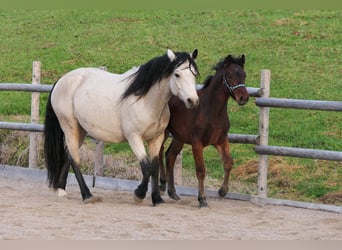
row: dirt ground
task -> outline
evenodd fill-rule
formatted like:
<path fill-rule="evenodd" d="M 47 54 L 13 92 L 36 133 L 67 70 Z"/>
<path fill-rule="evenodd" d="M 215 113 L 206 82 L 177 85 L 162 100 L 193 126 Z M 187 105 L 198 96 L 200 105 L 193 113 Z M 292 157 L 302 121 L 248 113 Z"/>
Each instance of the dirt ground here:
<path fill-rule="evenodd" d="M 182 196 L 180 201 L 174 201 L 165 196 L 165 204 L 153 207 L 149 196 L 140 204 L 135 204 L 132 192 L 102 189 L 98 188 L 92 190 L 93 194 L 103 198 L 102 202 L 90 204 L 82 203 L 78 186 L 70 185 L 66 188 L 69 194 L 68 198 L 57 198 L 56 194 L 43 183 L 10 177 L 0 177 L 0 189 L 2 194 L 0 198 L 0 239 L 118 239 L 122 240 L 159 239 L 289 239 L 342 239 L 342 214 L 304 209 L 269 205 L 263 206 L 255 205 L 250 202 L 221 199 L 207 198 L 211 208 L 198 209 L 197 197 L 187 196 Z"/>

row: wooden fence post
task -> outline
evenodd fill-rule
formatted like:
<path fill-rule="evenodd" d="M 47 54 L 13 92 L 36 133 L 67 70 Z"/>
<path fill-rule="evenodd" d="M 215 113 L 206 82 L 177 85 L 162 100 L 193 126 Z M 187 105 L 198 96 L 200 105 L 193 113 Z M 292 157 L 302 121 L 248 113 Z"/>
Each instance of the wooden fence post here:
<path fill-rule="evenodd" d="M 29 168 L 37 168 L 38 164 L 38 152 L 39 138 L 39 134 L 35 132 L 31 132 L 29 135 L 30 139 L 29 158 Z M 32 92 L 31 99 L 31 123 L 34 124 L 38 124 L 39 122 L 39 101 L 40 93 L 38 92 Z M 32 84 L 40 84 L 41 74 L 41 62 L 39 61 L 34 61 L 33 63 L 32 76 Z"/>
<path fill-rule="evenodd" d="M 257 195 L 263 197 L 267 197 L 267 184 L 268 162 L 268 155 L 264 155 L 260 154 L 258 161 L 258 170 L 257 191 Z M 270 107 L 260 107 L 259 120 L 259 127 L 260 145 L 264 146 L 268 146 L 269 124 L 269 113 Z M 260 87 L 263 91 L 262 97 L 269 98 L 270 94 L 270 84 L 271 70 L 261 70 L 261 78 Z"/>

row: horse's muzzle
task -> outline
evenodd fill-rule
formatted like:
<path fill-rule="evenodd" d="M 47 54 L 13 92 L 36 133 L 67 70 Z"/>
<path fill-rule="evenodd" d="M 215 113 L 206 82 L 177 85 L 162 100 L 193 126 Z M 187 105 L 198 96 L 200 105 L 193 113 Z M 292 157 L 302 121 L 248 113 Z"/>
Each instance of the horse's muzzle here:
<path fill-rule="evenodd" d="M 199 104 L 199 98 L 194 99 L 188 98 L 187 101 L 186 105 L 188 109 L 189 108 L 196 108 Z"/>
<path fill-rule="evenodd" d="M 239 105 L 241 106 L 245 105 L 248 101 L 249 100 L 249 96 L 245 97 L 246 96 L 239 96 L 241 97 L 237 100 L 236 100 Z"/>

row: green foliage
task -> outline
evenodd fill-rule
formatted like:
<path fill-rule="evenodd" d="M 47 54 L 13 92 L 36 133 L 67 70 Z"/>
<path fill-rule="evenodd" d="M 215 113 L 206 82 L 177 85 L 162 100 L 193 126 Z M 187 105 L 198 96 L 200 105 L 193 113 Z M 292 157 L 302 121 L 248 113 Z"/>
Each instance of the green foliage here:
<path fill-rule="evenodd" d="M 307 10 L 303 11 L 287 10 L 150 10 L 146 11 L 130 10 L 28 10 L 10 11 L 0 10 L 0 27 L 2 31 L 0 38 L 0 82 L 31 82 L 31 62 L 39 59 L 42 63 L 42 83 L 52 84 L 61 76 L 74 68 L 88 66 L 97 67 L 102 65 L 107 66 L 108 71 L 121 73 L 154 57 L 163 54 L 168 46 L 175 51 L 191 51 L 195 48 L 199 48 L 198 64 L 201 75 L 199 82 L 205 81 L 206 76 L 213 73 L 212 68 L 219 60 L 229 54 L 237 55 L 246 54 L 247 85 L 251 87 L 259 87 L 261 69 L 271 69 L 271 97 L 341 101 L 342 71 L 342 34 L 341 30 L 342 11 L 338 10 L 325 11 Z M 283 109 L 270 109 L 270 145 L 279 145 L 342 151 L 342 113 Z M 231 133 L 258 134 L 258 110 L 252 98 L 247 105 L 241 107 L 229 99 L 229 114 L 231 122 Z M 30 97 L 29 93 L 9 92 L 0 92 L 0 115 L 30 115 Z M 210 147 L 204 152 L 209 175 L 219 179 L 224 174 L 216 150 Z M 329 191 L 320 180 L 307 178 L 305 182 L 296 186 L 305 195 L 318 197 Z M 257 158 L 251 145 L 231 145 L 235 166 Z M 183 159 L 185 168 L 194 170 L 191 150 L 188 146 L 184 151 Z M 106 147 L 106 152 L 130 151 L 128 145 L 120 144 Z M 308 167 L 315 165 L 313 160 L 287 159 L 290 164 L 300 164 Z M 47 94 L 41 94 L 41 116 L 43 120 Z M 341 187 L 341 181 L 337 180 L 335 185 L 332 189 Z M 311 180 L 315 186 L 306 183 Z M 270 193 L 277 193 L 271 187 Z M 311 190 L 305 192 L 303 187 Z"/>

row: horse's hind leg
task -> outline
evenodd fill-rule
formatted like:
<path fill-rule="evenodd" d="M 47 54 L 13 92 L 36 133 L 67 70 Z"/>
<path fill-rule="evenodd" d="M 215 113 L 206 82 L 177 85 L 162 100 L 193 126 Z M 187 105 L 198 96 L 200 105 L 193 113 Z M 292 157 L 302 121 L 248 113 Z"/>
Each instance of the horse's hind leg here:
<path fill-rule="evenodd" d="M 70 165 L 70 163 L 68 159 L 67 159 L 61 170 L 60 175 L 58 179 L 57 188 L 57 193 L 58 197 L 62 197 L 67 195 L 66 190 L 65 192 L 66 186 L 67 178 Z"/>
<path fill-rule="evenodd" d="M 222 161 L 224 170 L 224 180 L 222 185 L 218 192 L 221 197 L 223 197 L 227 194 L 229 181 L 230 172 L 233 166 L 233 160 L 230 154 L 230 150 L 228 140 L 225 136 L 225 140 L 220 144 L 216 145 L 215 146 L 221 156 Z"/>
<path fill-rule="evenodd" d="M 175 187 L 174 178 L 174 166 L 176 159 L 178 155 L 181 151 L 183 147 L 184 143 L 181 142 L 174 139 L 173 139 L 170 145 L 165 154 L 166 164 L 166 171 L 168 186 L 168 193 L 169 197 L 175 200 L 180 200 L 180 197 L 177 195 Z"/>
<path fill-rule="evenodd" d="M 93 196 L 90 191 L 87 185 L 86 184 L 80 169 L 80 162 L 79 148 L 82 144 L 85 137 L 85 131 L 78 126 L 80 128 L 77 130 L 68 130 L 65 134 L 66 144 L 68 149 L 69 155 L 69 160 L 80 188 L 81 194 L 84 202 L 89 203 L 87 202 L 92 202 L 94 201 Z"/>

